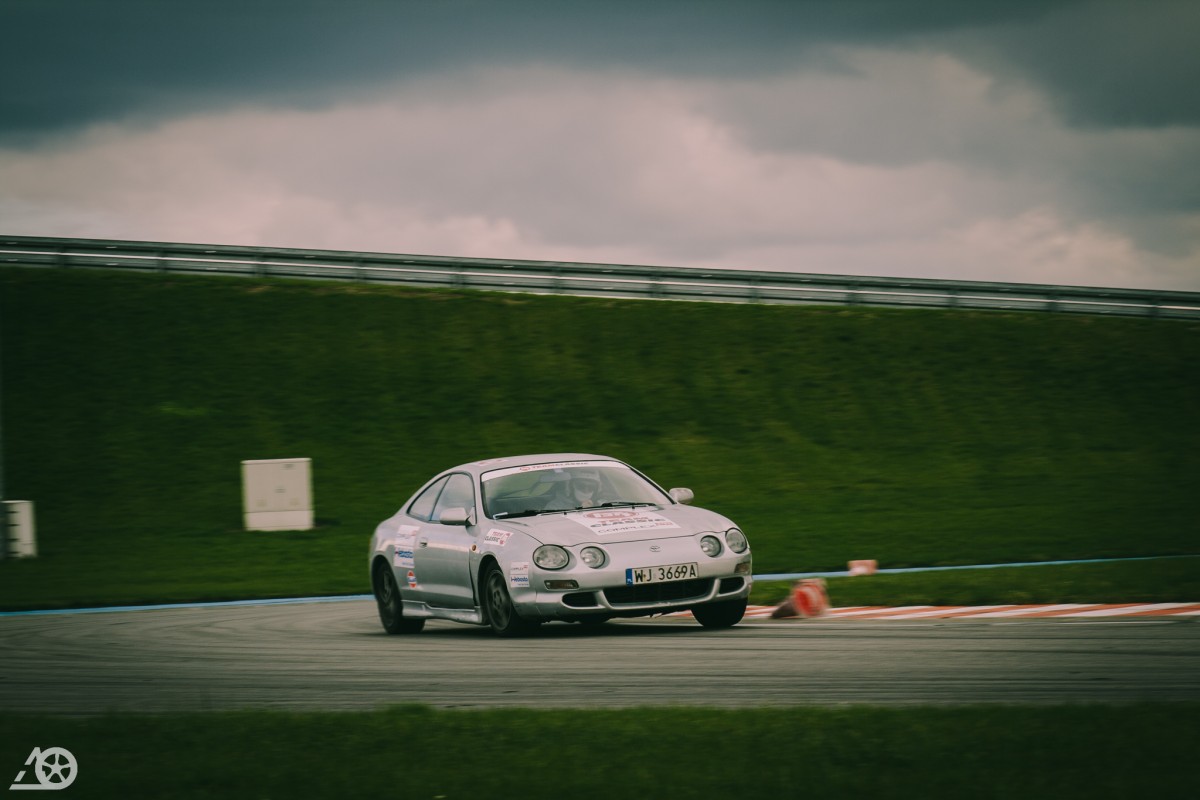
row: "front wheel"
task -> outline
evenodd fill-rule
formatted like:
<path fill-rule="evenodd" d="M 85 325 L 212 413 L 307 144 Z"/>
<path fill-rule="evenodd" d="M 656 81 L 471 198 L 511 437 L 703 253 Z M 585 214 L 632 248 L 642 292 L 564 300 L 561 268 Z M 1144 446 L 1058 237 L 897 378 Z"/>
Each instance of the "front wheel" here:
<path fill-rule="evenodd" d="M 509 595 L 504 574 L 498 566 L 494 565 L 489 570 L 485 578 L 483 599 L 488 622 L 495 633 L 502 637 L 514 637 L 526 634 L 535 628 L 536 624 L 521 617 L 517 612 Z"/>
<path fill-rule="evenodd" d="M 737 624 L 743 618 L 747 605 L 747 598 L 707 603 L 694 607 L 692 611 L 695 618 L 702 626 L 709 628 L 727 628 Z"/>
<path fill-rule="evenodd" d="M 404 619 L 403 614 L 403 606 L 399 590 L 391 571 L 387 564 L 381 561 L 376 563 L 373 573 L 373 587 L 381 622 L 385 630 L 390 634 L 409 634 L 421 632 L 425 623 L 425 619 Z"/>

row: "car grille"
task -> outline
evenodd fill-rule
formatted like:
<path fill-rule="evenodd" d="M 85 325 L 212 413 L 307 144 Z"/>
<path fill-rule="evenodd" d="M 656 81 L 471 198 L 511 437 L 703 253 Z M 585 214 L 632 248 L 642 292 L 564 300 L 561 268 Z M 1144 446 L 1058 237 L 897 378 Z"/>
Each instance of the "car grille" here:
<path fill-rule="evenodd" d="M 712 578 L 702 578 L 683 581 L 608 588 L 603 591 L 611 605 L 630 605 L 682 600 L 707 596 L 712 587 Z"/>

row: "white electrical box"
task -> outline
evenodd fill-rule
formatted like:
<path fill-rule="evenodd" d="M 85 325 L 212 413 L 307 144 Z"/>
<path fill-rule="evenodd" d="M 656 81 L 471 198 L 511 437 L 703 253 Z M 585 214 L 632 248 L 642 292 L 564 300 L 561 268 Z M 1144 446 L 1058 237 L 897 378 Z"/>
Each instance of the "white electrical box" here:
<path fill-rule="evenodd" d="M 15 500 L 5 501 L 7 529 L 4 533 L 3 542 L 0 543 L 4 550 L 0 555 L 18 558 L 37 556 L 36 533 L 34 515 L 34 505 L 32 501 Z"/>
<path fill-rule="evenodd" d="M 311 458 L 248 460 L 242 462 L 245 530 L 310 530 L 313 526 L 313 508 L 311 484 Z"/>

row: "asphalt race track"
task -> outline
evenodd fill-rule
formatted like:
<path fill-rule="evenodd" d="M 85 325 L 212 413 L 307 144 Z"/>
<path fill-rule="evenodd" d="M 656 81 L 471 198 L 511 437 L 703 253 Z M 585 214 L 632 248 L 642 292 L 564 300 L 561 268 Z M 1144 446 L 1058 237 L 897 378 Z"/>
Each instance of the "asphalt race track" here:
<path fill-rule="evenodd" d="M 387 636 L 379 626 L 371 600 L 297 605 L 197 608 L 0 618 L 0 711 L 81 715 L 107 712 L 198 711 L 249 707 L 288 709 L 365 709 L 416 702 L 444 707 L 611 707 L 654 704 L 723 706 L 867 703 L 1104 702 L 1200 700 L 1200 617 L 1105 620 L 749 620 L 729 631 L 706 631 L 688 618 L 612 622 L 595 630 L 561 623 L 546 625 L 532 639 L 498 640 L 486 629 L 435 621 L 417 636 Z"/>

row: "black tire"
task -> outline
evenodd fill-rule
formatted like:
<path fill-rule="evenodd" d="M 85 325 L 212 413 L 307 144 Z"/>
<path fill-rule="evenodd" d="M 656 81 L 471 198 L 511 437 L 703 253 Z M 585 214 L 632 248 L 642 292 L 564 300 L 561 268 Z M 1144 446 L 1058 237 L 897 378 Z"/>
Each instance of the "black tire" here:
<path fill-rule="evenodd" d="M 385 562 L 377 561 L 373 570 L 373 588 L 381 622 L 388 634 L 411 634 L 418 633 L 424 628 L 425 619 L 404 619 L 403 614 L 403 607 L 399 590 L 391 570 Z"/>
<path fill-rule="evenodd" d="M 492 629 L 498 636 L 507 638 L 525 635 L 536 628 L 536 624 L 521 617 L 516 610 L 509 595 L 504 574 L 498 565 L 493 564 L 485 574 L 483 585 L 482 602 L 488 623 Z"/>
<path fill-rule="evenodd" d="M 744 615 L 748 602 L 746 598 L 741 599 L 712 602 L 693 607 L 692 611 L 696 621 L 706 628 L 729 628 L 740 622 Z"/>

